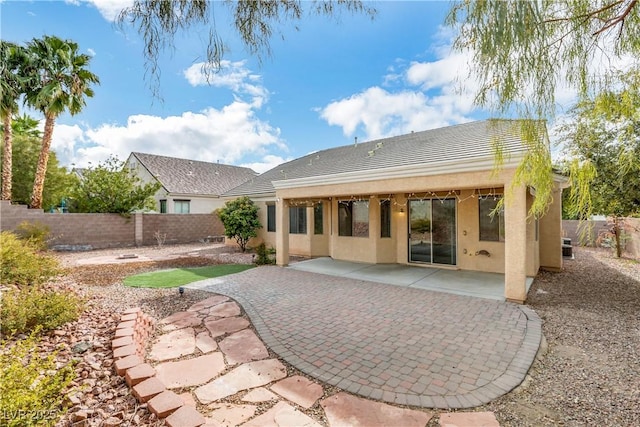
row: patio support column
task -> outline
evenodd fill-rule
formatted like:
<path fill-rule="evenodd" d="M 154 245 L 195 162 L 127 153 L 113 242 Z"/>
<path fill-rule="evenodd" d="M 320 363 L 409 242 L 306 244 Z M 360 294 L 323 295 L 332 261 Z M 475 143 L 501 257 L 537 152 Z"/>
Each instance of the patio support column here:
<path fill-rule="evenodd" d="M 526 296 L 526 286 L 527 226 L 526 222 L 527 218 L 527 187 L 523 185 L 522 186 L 514 187 L 507 191 L 504 214 L 505 218 L 505 297 L 508 301 L 520 303 L 524 303 Z M 511 184 L 506 184 L 505 189 L 509 188 Z"/>
<path fill-rule="evenodd" d="M 276 262 L 278 266 L 287 266 L 289 262 L 289 207 L 283 198 L 278 198 L 276 204 Z"/>
<path fill-rule="evenodd" d="M 563 266 L 562 249 L 562 189 L 557 185 L 552 194 L 553 200 L 549 206 L 545 215 L 540 218 L 539 223 L 539 239 L 540 267 L 552 271 L 561 271 Z"/>

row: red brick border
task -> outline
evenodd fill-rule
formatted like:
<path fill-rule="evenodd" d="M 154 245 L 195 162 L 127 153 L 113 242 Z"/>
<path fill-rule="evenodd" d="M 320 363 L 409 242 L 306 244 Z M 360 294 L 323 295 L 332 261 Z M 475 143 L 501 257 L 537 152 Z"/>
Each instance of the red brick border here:
<path fill-rule="evenodd" d="M 132 389 L 132 393 L 140 403 L 147 403 L 149 410 L 172 427 L 199 427 L 206 423 L 205 418 L 192 407 L 185 404 L 181 397 L 166 389 L 165 385 L 157 378 L 155 369 L 144 362 L 146 351 L 146 344 L 153 331 L 156 321 L 137 307 L 123 312 L 111 343 L 115 362 L 114 366 L 117 374 L 125 378 L 127 383 Z"/>

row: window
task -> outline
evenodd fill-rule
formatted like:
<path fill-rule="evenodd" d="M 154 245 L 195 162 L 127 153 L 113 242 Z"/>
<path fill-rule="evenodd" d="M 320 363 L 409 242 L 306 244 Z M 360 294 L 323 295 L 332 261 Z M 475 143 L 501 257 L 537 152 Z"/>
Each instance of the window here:
<path fill-rule="evenodd" d="M 306 228 L 307 223 L 306 218 L 306 206 L 299 207 L 290 207 L 289 218 L 290 228 L 289 232 L 292 234 L 306 234 L 307 231 Z"/>
<path fill-rule="evenodd" d="M 504 212 L 501 210 L 492 216 L 491 214 L 495 209 L 500 199 L 487 198 L 489 199 L 479 199 L 479 219 L 480 233 L 479 240 L 484 241 L 505 241 L 504 226 Z"/>
<path fill-rule="evenodd" d="M 267 231 L 270 232 L 275 232 L 276 230 L 276 206 L 273 204 L 269 204 L 271 205 L 267 205 Z"/>
<path fill-rule="evenodd" d="M 390 200 L 385 200 L 380 202 L 380 217 L 381 233 L 380 238 L 387 238 L 391 237 L 391 204 Z"/>
<path fill-rule="evenodd" d="M 189 214 L 190 212 L 190 201 L 188 200 L 175 200 L 174 203 L 174 213 L 179 214 Z"/>
<path fill-rule="evenodd" d="M 360 201 L 351 201 L 349 202 L 339 202 L 338 216 L 339 226 L 339 236 L 369 237 L 369 213 L 368 202 Z"/>
<path fill-rule="evenodd" d="M 318 235 L 322 235 L 323 233 L 323 203 L 320 202 L 314 206 L 314 234 Z"/>
<path fill-rule="evenodd" d="M 167 213 L 167 200 L 161 200 L 159 201 L 160 207 L 160 213 Z"/>

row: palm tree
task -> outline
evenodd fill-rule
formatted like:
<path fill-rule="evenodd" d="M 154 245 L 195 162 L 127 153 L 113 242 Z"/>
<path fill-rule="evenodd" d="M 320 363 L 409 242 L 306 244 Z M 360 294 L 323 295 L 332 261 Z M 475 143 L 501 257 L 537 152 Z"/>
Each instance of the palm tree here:
<path fill-rule="evenodd" d="M 45 122 L 41 150 L 36 171 L 30 204 L 31 208 L 42 209 L 42 196 L 55 120 L 58 116 L 67 111 L 72 115 L 79 113 L 86 104 L 86 97 L 92 97 L 94 93 L 90 84 L 99 84 L 99 78 L 87 69 L 91 57 L 85 54 L 79 54 L 77 43 L 69 40 L 63 40 L 54 36 L 43 36 L 43 39 L 34 39 L 28 43 L 29 63 L 26 75 L 29 81 L 26 93 L 26 103 L 44 114 Z"/>
<path fill-rule="evenodd" d="M 10 201 L 12 196 L 13 139 L 12 130 L 12 117 L 14 113 L 18 111 L 18 101 L 23 91 L 19 71 L 25 60 L 24 48 L 16 44 L 0 40 L 0 117 L 2 117 L 4 141 L 2 167 L 2 187 L 0 199 Z"/>

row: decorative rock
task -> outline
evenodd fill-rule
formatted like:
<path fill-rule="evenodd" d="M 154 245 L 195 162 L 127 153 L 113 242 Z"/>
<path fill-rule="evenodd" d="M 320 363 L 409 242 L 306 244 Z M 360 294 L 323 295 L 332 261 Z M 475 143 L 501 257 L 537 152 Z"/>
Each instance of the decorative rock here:
<path fill-rule="evenodd" d="M 182 406 L 170 415 L 165 419 L 165 424 L 169 427 L 197 427 L 201 426 L 206 423 L 206 419 L 194 408 L 190 406 Z"/>
<path fill-rule="evenodd" d="M 162 335 L 153 346 L 149 354 L 149 358 L 152 360 L 161 361 L 178 358 L 185 355 L 192 354 L 195 350 L 195 334 L 193 328 L 184 328 Z"/>
<path fill-rule="evenodd" d="M 215 340 L 210 336 L 209 332 L 200 332 L 196 337 L 196 347 L 203 353 L 209 353 L 213 351 L 217 350 L 218 346 Z"/>
<path fill-rule="evenodd" d="M 390 405 L 360 398 L 342 392 L 321 401 L 321 405 L 324 409 L 330 425 L 348 425 L 356 427 L 393 426 L 401 426 L 408 427 L 417 426 L 424 427 L 432 417 L 431 413 L 395 407 Z"/>
<path fill-rule="evenodd" d="M 244 402 L 258 403 L 270 401 L 278 399 L 278 396 L 265 388 L 261 387 L 260 388 L 256 388 L 247 393 L 242 399 Z"/>
<path fill-rule="evenodd" d="M 175 388 L 189 387 L 203 384 L 218 376 L 226 368 L 222 354 L 218 352 L 190 359 L 173 362 L 168 362 L 162 363 L 156 366 L 157 378 L 164 383 L 166 387 L 170 389 Z"/>
<path fill-rule="evenodd" d="M 268 351 L 262 342 L 252 330 L 246 329 L 228 336 L 220 342 L 219 347 L 225 355 L 226 360 L 229 365 L 234 365 L 251 361 L 265 359 L 269 357 Z"/>
<path fill-rule="evenodd" d="M 308 416 L 294 408 L 294 407 L 284 402 L 279 402 L 272 408 L 265 413 L 253 419 L 247 423 L 243 424 L 243 427 L 283 427 L 287 426 L 294 427 L 320 427 L 320 425 Z M 341 425 L 350 425 L 352 424 L 344 423 Z"/>
<path fill-rule="evenodd" d="M 209 316 L 222 317 L 228 317 L 239 316 L 241 312 L 240 307 L 234 302 L 228 302 L 212 307 L 209 311 Z"/>
<path fill-rule="evenodd" d="M 240 391 L 261 386 L 286 377 L 286 368 L 276 359 L 262 360 L 241 365 L 228 373 L 205 385 L 195 389 L 195 395 L 201 403 L 207 404 L 222 398 L 233 395 Z"/>
<path fill-rule="evenodd" d="M 122 420 L 115 417 L 110 417 L 101 422 L 101 426 L 108 427 L 116 427 L 121 425 L 122 424 Z"/>
<path fill-rule="evenodd" d="M 317 384 L 302 376 L 293 376 L 282 380 L 272 386 L 271 390 L 277 393 L 287 399 L 307 409 L 313 406 L 317 400 L 323 395 L 323 389 L 321 385 Z"/>
<path fill-rule="evenodd" d="M 500 427 L 498 422 L 493 412 L 458 412 L 456 413 L 444 413 L 440 414 L 439 425 L 443 427 L 464 427 L 468 426 L 487 427 Z"/>
<path fill-rule="evenodd" d="M 76 344 L 72 347 L 72 351 L 75 353 L 84 353 L 88 350 L 89 350 L 94 346 L 89 342 L 83 341 Z"/>
<path fill-rule="evenodd" d="M 139 383 L 133 387 L 133 394 L 139 402 L 143 403 L 147 402 L 157 395 L 165 391 L 165 387 L 163 383 L 159 381 L 156 377 L 151 377 Z"/>
<path fill-rule="evenodd" d="M 238 331 L 247 328 L 249 325 L 249 321 L 241 317 L 231 317 L 218 320 L 205 321 L 205 325 L 210 332 L 213 338 L 224 335 L 224 334 Z"/>
<path fill-rule="evenodd" d="M 171 391 L 166 390 L 153 397 L 148 403 L 148 409 L 159 418 L 164 418 L 183 406 L 183 400 L 178 395 Z"/>
<path fill-rule="evenodd" d="M 240 425 L 250 418 L 254 416 L 256 411 L 256 406 L 252 405 L 239 405 L 222 403 L 224 404 L 214 404 L 210 406 L 212 410 L 208 417 L 208 423 L 216 425 L 218 427 L 232 427 Z"/>

